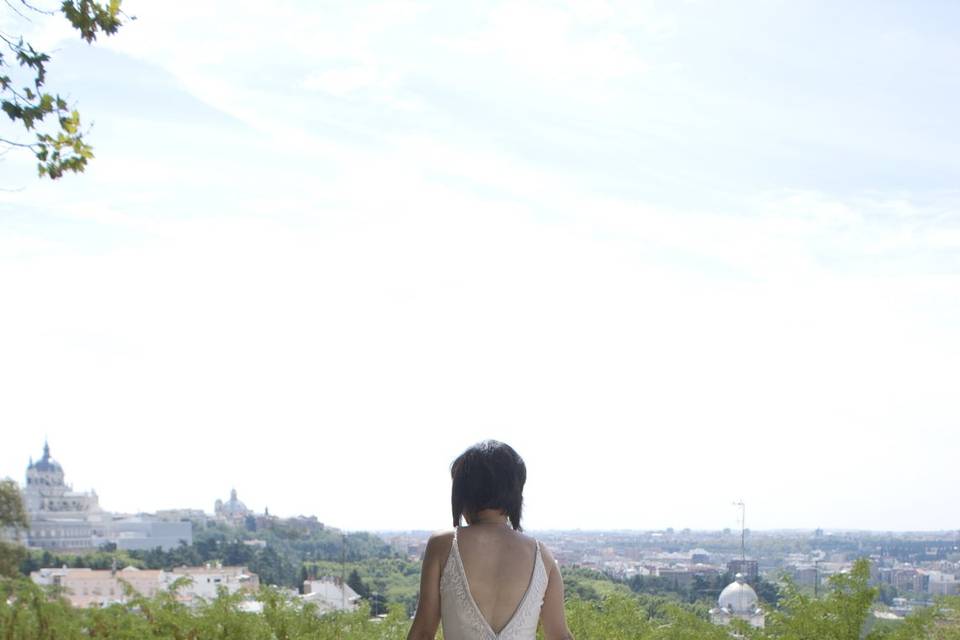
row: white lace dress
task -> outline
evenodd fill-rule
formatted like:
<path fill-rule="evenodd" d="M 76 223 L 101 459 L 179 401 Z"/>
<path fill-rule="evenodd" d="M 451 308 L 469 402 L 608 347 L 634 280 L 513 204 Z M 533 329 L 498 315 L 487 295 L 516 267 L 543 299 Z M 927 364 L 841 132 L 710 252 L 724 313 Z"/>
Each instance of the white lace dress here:
<path fill-rule="evenodd" d="M 541 555 L 540 545 L 537 541 L 533 572 L 526 591 L 513 615 L 499 633 L 494 632 L 478 607 L 470 591 L 459 551 L 455 529 L 451 550 L 441 576 L 440 584 L 441 618 L 444 640 L 534 640 L 540 613 L 548 581 L 548 577 Z"/>

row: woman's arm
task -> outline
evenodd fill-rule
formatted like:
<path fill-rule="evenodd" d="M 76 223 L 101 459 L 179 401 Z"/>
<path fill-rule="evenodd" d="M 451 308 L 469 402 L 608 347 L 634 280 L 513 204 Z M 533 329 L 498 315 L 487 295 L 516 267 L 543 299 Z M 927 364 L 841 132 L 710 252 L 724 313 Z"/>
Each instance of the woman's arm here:
<path fill-rule="evenodd" d="M 440 579 L 444 563 L 452 545 L 452 533 L 433 535 L 427 544 L 422 565 L 420 590 L 417 608 L 411 628 L 406 640 L 434 640 L 440 623 Z"/>
<path fill-rule="evenodd" d="M 572 635 L 567 626 L 564 607 L 564 587 L 558 564 L 546 547 L 542 547 L 542 553 L 545 564 L 548 569 L 548 583 L 541 612 L 541 622 L 545 640 L 574 640 Z"/>

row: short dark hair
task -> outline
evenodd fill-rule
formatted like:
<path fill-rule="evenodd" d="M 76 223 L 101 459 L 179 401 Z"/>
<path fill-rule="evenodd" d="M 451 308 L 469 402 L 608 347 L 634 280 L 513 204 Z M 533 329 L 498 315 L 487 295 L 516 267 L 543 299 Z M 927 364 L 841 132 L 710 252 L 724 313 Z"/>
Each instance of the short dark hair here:
<path fill-rule="evenodd" d="M 483 509 L 498 509 L 504 512 L 515 530 L 521 530 L 522 494 L 526 478 L 526 468 L 523 459 L 507 444 L 494 440 L 486 440 L 470 447 L 454 460 L 451 466 L 452 486 L 451 499 L 454 528 L 460 526 L 461 517 L 473 515 Z"/>

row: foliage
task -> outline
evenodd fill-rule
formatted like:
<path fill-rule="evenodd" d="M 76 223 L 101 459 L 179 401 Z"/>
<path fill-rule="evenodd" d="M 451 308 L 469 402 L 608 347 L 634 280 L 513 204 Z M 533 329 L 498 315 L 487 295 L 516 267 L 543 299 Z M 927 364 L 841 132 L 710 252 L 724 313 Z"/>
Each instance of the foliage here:
<path fill-rule="evenodd" d="M 830 579 L 828 592 L 823 598 L 812 598 L 788 581 L 781 603 L 781 609 L 772 613 L 768 620 L 769 637 L 782 638 L 789 640 L 860 640 L 878 591 L 868 586 L 869 576 L 869 562 L 864 558 L 855 563 L 850 573 L 833 575 Z"/>
<path fill-rule="evenodd" d="M 362 597 L 369 600 L 379 610 L 385 602 L 401 605 L 411 616 L 415 609 L 418 595 L 420 576 L 420 564 L 399 558 L 369 558 L 364 560 L 343 565 L 337 562 L 324 561 L 312 563 L 308 566 L 308 573 L 314 577 L 331 576 L 340 576 L 343 571 L 347 577 L 347 583 Z M 372 601 L 376 593 L 376 602 Z"/>
<path fill-rule="evenodd" d="M 76 611 L 59 598 L 23 580 L 0 582 L 0 638 L 88 637 L 113 638 L 286 638 L 404 638 L 416 603 L 420 565 L 397 557 L 367 557 L 343 563 L 332 559 L 306 560 L 306 550 L 319 551 L 333 537 L 340 540 L 339 555 L 331 547 L 327 556 L 388 552 L 377 538 L 363 535 L 345 547 L 343 534 L 277 530 L 257 534 L 272 541 L 265 546 L 243 544 L 242 532 L 216 525 L 198 536 L 194 544 L 167 551 L 132 552 L 104 551 L 64 558 L 46 552 L 32 552 L 20 569 L 67 564 L 107 568 L 117 557 L 124 564 L 173 567 L 178 561 L 206 558 L 258 567 L 262 577 L 293 575 L 295 581 L 347 572 L 349 584 L 368 601 L 360 612 L 318 615 L 313 605 L 302 605 L 286 591 L 265 585 L 258 597 L 264 608 L 261 616 L 244 611 L 243 595 L 223 595 L 193 610 L 180 603 L 174 594 L 162 593 L 151 599 L 133 595 L 128 605 Z M 575 637 L 649 640 L 728 639 L 732 630 L 750 640 L 960 640 L 960 598 L 944 598 L 934 607 L 920 610 L 901 623 L 875 622 L 870 610 L 877 605 L 878 590 L 869 586 L 869 563 L 861 559 L 849 573 L 833 576 L 819 599 L 788 582 L 783 589 L 778 607 L 768 603 L 767 629 L 757 630 L 741 624 L 739 629 L 715 627 L 707 620 L 709 604 L 701 600 L 692 604 L 676 592 L 634 593 L 626 582 L 589 569 L 564 568 L 568 620 Z M 386 620 L 371 621 L 370 617 L 388 609 Z"/>
<path fill-rule="evenodd" d="M 616 594 L 629 594 L 630 590 L 626 585 L 606 574 L 595 570 L 579 567 L 562 567 L 562 575 L 567 595 L 572 596 L 585 600 L 598 600 Z"/>
<path fill-rule="evenodd" d="M 29 521 L 18 485 L 13 480 L 9 479 L 0 480 L 0 576 L 13 576 L 17 574 L 19 566 L 26 555 L 24 547 L 18 543 L 21 531 L 29 528 Z M 6 541 L 5 537 L 12 538 Z"/>
<path fill-rule="evenodd" d="M 656 576 L 646 576 L 636 575 L 625 581 L 632 591 L 639 593 L 666 595 L 673 595 L 689 603 L 699 602 L 714 603 L 722 590 L 733 581 L 735 576 L 729 572 L 713 576 L 695 575 L 689 585 L 684 585 L 678 581 Z M 751 583 L 763 603 L 770 605 L 777 605 L 780 595 L 777 586 L 761 577 Z"/>
<path fill-rule="evenodd" d="M 5 540 L 0 540 L 0 576 L 12 577 L 18 574 L 19 568 L 27 554 L 25 548 L 19 544 Z"/>
<path fill-rule="evenodd" d="M 632 638 L 643 637 L 653 626 L 648 618 L 642 614 L 628 596 L 617 594 L 602 600 L 584 600 L 575 597 L 567 601 L 568 626 L 575 638 Z"/>
<path fill-rule="evenodd" d="M 111 552 L 99 551 L 70 555 L 62 555 L 46 550 L 31 549 L 25 555 L 20 564 L 20 573 L 25 576 L 29 576 L 31 572 L 44 568 L 66 566 L 76 568 L 88 568 L 100 570 L 113 568 L 114 563 L 121 567 L 131 566 L 142 569 L 146 568 L 143 562 L 130 556 L 127 551 L 117 551 Z"/>
<path fill-rule="evenodd" d="M 29 520 L 23 502 L 22 495 L 18 486 L 12 479 L 7 478 L 0 481 L 0 528 L 11 528 L 17 531 L 29 528 Z"/>
<path fill-rule="evenodd" d="M 577 567 L 564 567 L 563 575 L 567 593 L 589 600 L 596 600 L 615 593 L 633 593 L 651 596 L 659 596 L 674 602 L 681 601 L 692 604 L 698 603 L 703 611 L 712 607 L 723 588 L 730 584 L 734 579 L 734 575 L 729 572 L 711 577 L 696 575 L 687 587 L 678 581 L 656 576 L 633 576 L 629 578 L 619 578 L 596 570 Z M 752 585 L 763 603 L 768 606 L 776 606 L 780 597 L 778 586 L 760 577 Z"/>
<path fill-rule="evenodd" d="M 162 592 L 151 598 L 135 596 L 125 605 L 113 605 L 100 609 L 74 609 L 65 600 L 25 580 L 0 582 L 0 627 L 4 640 L 69 640 L 92 637 L 113 640 L 136 640 L 154 638 L 177 640 L 219 638 L 234 640 L 340 640 L 403 640 L 410 622 L 405 612 L 395 606 L 383 620 L 371 620 L 369 609 L 363 608 L 355 612 L 319 615 L 313 604 L 301 605 L 284 592 L 270 587 L 263 588 L 256 597 L 263 607 L 261 615 L 243 609 L 245 595 L 222 592 L 218 598 L 191 609 L 179 601 L 174 593 Z"/>
<path fill-rule="evenodd" d="M 107 640 L 129 640 L 147 638 L 178 640 L 217 638 L 236 640 L 381 640 L 403 640 L 409 628 L 409 616 L 402 606 L 393 605 L 385 619 L 374 619 L 368 606 L 354 612 L 319 615 L 314 605 L 300 603 L 286 591 L 266 586 L 255 596 L 262 606 L 262 614 L 247 613 L 243 595 L 222 593 L 215 599 L 191 608 L 179 601 L 175 593 L 162 592 L 151 598 L 133 595 L 127 605 L 114 605 L 101 609 L 74 609 L 53 590 L 44 590 L 24 579 L 0 580 L 0 629 L 4 640 L 100 638 Z M 771 615 L 769 627 L 762 630 L 716 627 L 691 606 L 659 596 L 613 593 L 599 600 L 568 599 L 567 614 L 570 629 L 579 640 L 729 640 L 731 630 L 748 640 L 861 639 L 875 593 L 865 581 L 865 563 L 858 563 L 850 574 L 833 578 L 824 597 L 816 600 L 788 588 L 782 612 Z M 948 598 L 908 619 L 900 626 L 877 629 L 866 636 L 867 640 L 960 640 L 960 598 Z M 657 608 L 651 613 L 649 598 L 656 601 Z"/>
<path fill-rule="evenodd" d="M 93 155 L 92 148 L 84 139 L 79 112 L 69 106 L 65 99 L 58 94 L 48 92 L 46 88 L 48 53 L 37 50 L 21 36 L 0 32 L 0 45 L 7 51 L 0 50 L 0 108 L 18 128 L 35 133 L 35 140 L 31 142 L 0 138 L 0 142 L 10 148 L 30 149 L 38 161 L 38 174 L 56 180 L 66 172 L 82 172 Z M 102 2 L 91 0 L 63 0 L 58 11 L 87 43 L 92 43 L 100 34 L 113 35 L 121 25 L 121 0 Z M 39 9 L 26 0 L 5 0 L 9 10 L 29 20 L 26 14 L 51 16 L 58 12 Z M 56 125 L 50 126 L 48 117 L 56 121 Z"/>
<path fill-rule="evenodd" d="M 912 614 L 902 623 L 895 625 L 882 625 L 871 631 L 868 640 L 913 640 L 917 638 L 923 638 L 929 640 L 960 640 L 960 597 L 956 596 L 939 598 L 934 606 L 918 610 Z"/>
<path fill-rule="evenodd" d="M 61 555 L 48 552 L 34 552 L 19 565 L 24 576 L 41 567 L 68 565 L 72 567 L 109 568 L 115 556 L 118 565 L 152 569 L 170 569 L 181 565 L 198 566 L 211 561 L 233 566 L 247 566 L 259 576 L 261 583 L 296 588 L 302 586 L 304 564 L 308 571 L 319 563 L 336 564 L 336 570 L 327 569 L 323 574 L 339 575 L 341 557 L 352 563 L 376 559 L 388 559 L 393 555 L 388 545 L 375 536 L 365 532 L 345 534 L 328 530 L 307 531 L 279 520 L 271 526 L 251 532 L 245 528 L 235 528 L 219 523 L 211 523 L 207 526 L 194 525 L 194 542 L 167 550 L 161 548 L 110 552 L 102 550 L 90 553 Z M 404 593 L 404 598 L 387 598 L 391 601 L 408 603 L 415 601 L 416 585 L 411 593 Z M 404 576 L 410 576 L 410 563 L 398 560 L 397 570 Z M 386 579 L 389 572 L 385 568 L 378 577 Z M 419 575 L 419 566 L 415 566 L 415 584 Z M 314 569 L 312 576 L 320 575 Z M 382 594 L 388 591 L 377 588 Z"/>

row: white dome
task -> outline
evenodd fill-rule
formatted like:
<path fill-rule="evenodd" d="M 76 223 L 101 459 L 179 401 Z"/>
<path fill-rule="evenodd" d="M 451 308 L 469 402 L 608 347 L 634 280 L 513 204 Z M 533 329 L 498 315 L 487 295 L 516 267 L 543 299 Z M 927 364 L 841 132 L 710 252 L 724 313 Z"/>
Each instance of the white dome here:
<path fill-rule="evenodd" d="M 752 614 L 757 610 L 758 604 L 758 598 L 756 593 L 753 588 L 746 583 L 742 574 L 737 574 L 736 581 L 724 588 L 718 599 L 718 606 L 735 614 Z"/>

